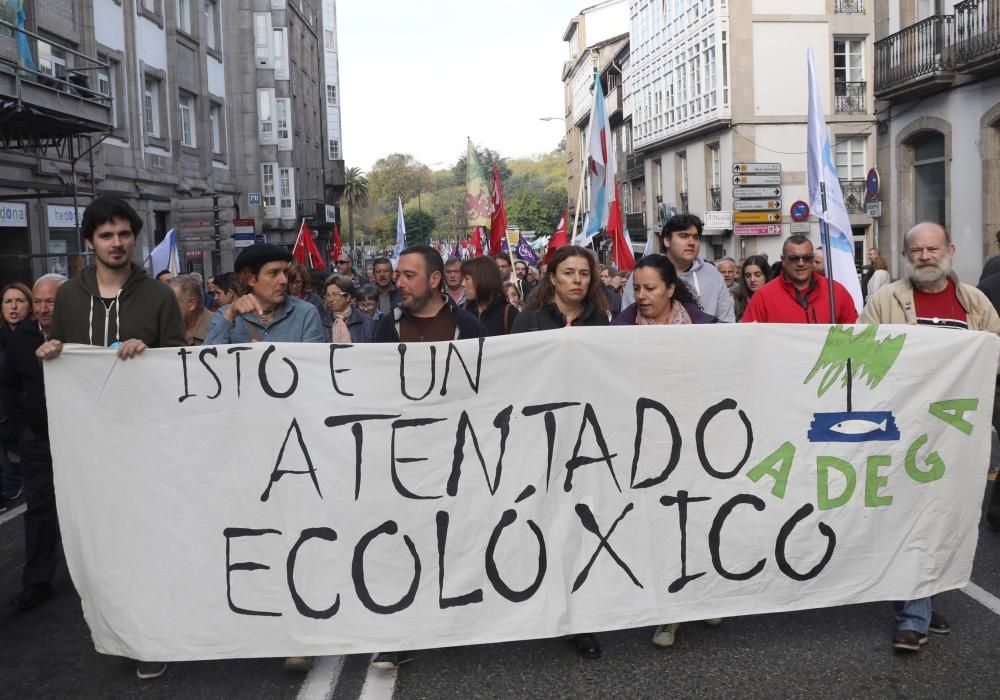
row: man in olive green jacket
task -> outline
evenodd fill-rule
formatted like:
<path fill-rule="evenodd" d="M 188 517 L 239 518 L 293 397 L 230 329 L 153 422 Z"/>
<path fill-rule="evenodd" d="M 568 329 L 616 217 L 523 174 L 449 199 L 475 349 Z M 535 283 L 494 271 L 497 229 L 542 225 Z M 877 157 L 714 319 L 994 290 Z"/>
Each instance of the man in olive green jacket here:
<path fill-rule="evenodd" d="M 959 282 L 952 269 L 955 247 L 947 230 L 939 224 L 924 222 L 913 227 L 904 236 L 905 273 L 903 279 L 882 288 L 870 298 L 859 319 L 859 323 L 924 325 L 950 329 L 981 330 L 1000 334 L 1000 317 L 987 297 L 975 287 Z M 933 612 L 930 597 L 896 603 L 896 629 L 893 646 L 896 650 L 915 652 L 928 642 L 927 631 L 945 635 L 950 632 L 950 626 L 943 617 Z"/>

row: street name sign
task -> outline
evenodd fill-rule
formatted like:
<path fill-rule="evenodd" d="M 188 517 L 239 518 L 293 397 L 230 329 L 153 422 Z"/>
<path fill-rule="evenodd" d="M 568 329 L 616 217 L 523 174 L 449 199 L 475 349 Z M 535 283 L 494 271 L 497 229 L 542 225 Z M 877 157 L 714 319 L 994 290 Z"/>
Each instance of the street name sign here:
<path fill-rule="evenodd" d="M 780 235 L 783 228 L 779 225 L 737 225 L 734 229 L 734 234 L 739 235 L 759 236 L 768 235 Z"/>
<path fill-rule="evenodd" d="M 781 173 L 781 163 L 735 163 L 733 167 L 733 172 L 737 174 L 752 174 Z"/>
<path fill-rule="evenodd" d="M 738 199 L 761 198 L 780 198 L 782 193 L 781 187 L 734 187 L 732 193 L 734 198 Z"/>
<path fill-rule="evenodd" d="M 782 223 L 782 214 L 779 212 L 735 212 L 734 217 L 735 223 L 739 224 L 748 223 Z"/>
<path fill-rule="evenodd" d="M 734 201 L 734 210 L 741 211 L 756 211 L 781 210 L 781 200 L 767 199 L 742 199 Z"/>
<path fill-rule="evenodd" d="M 705 214 L 703 228 L 711 230 L 720 230 L 733 228 L 733 211 L 707 211 Z"/>
<path fill-rule="evenodd" d="M 777 175 L 735 175 L 733 178 L 733 185 L 737 186 L 750 185 L 760 186 L 763 185 L 781 185 L 781 174 Z"/>

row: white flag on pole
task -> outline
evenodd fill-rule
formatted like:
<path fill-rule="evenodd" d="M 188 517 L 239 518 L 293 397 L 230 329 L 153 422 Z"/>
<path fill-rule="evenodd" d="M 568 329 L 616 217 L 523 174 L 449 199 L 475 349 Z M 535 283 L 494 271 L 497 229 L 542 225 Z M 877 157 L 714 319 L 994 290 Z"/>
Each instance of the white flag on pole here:
<path fill-rule="evenodd" d="M 830 241 L 829 246 L 830 250 L 824 251 L 830 257 L 834 280 L 844 286 L 851 295 L 859 314 L 862 309 L 862 296 L 854 258 L 853 234 L 834 160 L 822 102 L 815 74 L 813 48 L 808 48 L 808 137 L 807 154 L 809 198 L 812 212 L 827 223 Z M 826 206 L 824 211 L 820 185 L 825 182 Z"/>
<path fill-rule="evenodd" d="M 176 235 L 175 229 L 170 229 L 164 238 L 153 250 L 150 255 L 151 264 L 154 276 L 162 271 L 167 270 L 175 275 L 180 274 L 181 268 L 179 262 L 179 258 Z"/>
<path fill-rule="evenodd" d="M 401 197 L 398 197 L 398 208 L 396 230 L 396 243 L 394 255 L 397 261 L 401 253 L 406 247 L 406 233 L 403 209 Z"/>

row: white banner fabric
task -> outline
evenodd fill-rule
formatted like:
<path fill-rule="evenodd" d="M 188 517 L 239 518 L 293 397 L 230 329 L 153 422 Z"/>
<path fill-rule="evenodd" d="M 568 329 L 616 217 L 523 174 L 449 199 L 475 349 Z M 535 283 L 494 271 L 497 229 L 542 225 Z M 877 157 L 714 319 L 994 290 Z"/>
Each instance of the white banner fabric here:
<path fill-rule="evenodd" d="M 895 326 L 720 326 L 584 328 L 451 343 L 349 346 L 269 344 L 152 350 L 123 363 L 105 349 L 71 346 L 45 367 L 58 506 L 67 561 L 98 651 L 149 661 L 353 653 L 530 639 L 692 620 L 920 597 L 963 586 L 969 580 L 987 471 L 998 339 L 990 334 Z"/>

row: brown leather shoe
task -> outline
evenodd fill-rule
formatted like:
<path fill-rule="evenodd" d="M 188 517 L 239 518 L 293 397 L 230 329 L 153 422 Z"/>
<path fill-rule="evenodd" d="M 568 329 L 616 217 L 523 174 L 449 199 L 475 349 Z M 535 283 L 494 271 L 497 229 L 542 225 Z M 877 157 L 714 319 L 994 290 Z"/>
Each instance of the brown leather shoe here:
<path fill-rule="evenodd" d="M 919 651 L 922 645 L 926 644 L 928 641 L 927 635 L 918 632 L 914 630 L 904 630 L 896 632 L 894 637 L 893 648 L 896 650 L 915 652 Z"/>
<path fill-rule="evenodd" d="M 929 625 L 928 631 L 936 634 L 945 635 L 949 634 L 951 631 L 951 626 L 944 617 L 933 611 L 932 614 Z"/>

